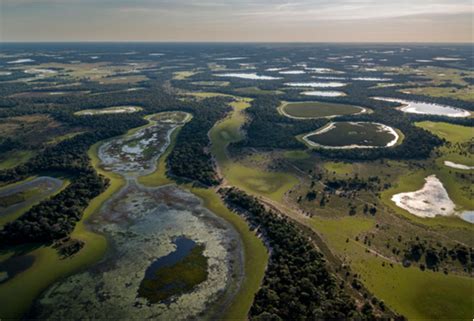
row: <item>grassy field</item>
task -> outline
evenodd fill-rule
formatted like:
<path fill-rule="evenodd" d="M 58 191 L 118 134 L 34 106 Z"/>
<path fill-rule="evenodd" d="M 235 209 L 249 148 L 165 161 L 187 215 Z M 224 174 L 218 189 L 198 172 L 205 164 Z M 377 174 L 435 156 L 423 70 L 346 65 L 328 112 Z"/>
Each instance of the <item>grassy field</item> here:
<path fill-rule="evenodd" d="M 191 82 L 191 84 L 201 86 L 208 86 L 213 87 L 217 86 L 218 87 L 222 87 L 229 86 L 230 84 L 230 82 L 226 81 L 197 81 L 195 82 Z"/>
<path fill-rule="evenodd" d="M 5 153 L 0 160 L 0 170 L 2 170 L 12 168 L 27 161 L 36 154 L 34 152 L 30 150 L 13 150 L 13 151 Z"/>
<path fill-rule="evenodd" d="M 279 110 L 282 114 L 297 118 L 321 118 L 338 116 L 343 115 L 348 115 L 360 113 L 364 108 L 351 105 L 320 102 L 315 101 L 313 102 L 284 102 L 279 108 Z"/>
<path fill-rule="evenodd" d="M 244 265 L 245 277 L 235 298 L 230 306 L 222 317 L 224 319 L 243 320 L 247 319 L 248 312 L 253 302 L 254 295 L 259 289 L 263 279 L 269 255 L 266 248 L 261 241 L 249 227 L 245 220 L 237 214 L 230 211 L 222 201 L 218 194 L 212 189 L 190 188 L 191 192 L 203 200 L 204 206 L 230 223 L 239 233 L 242 240 L 244 251 Z"/>
<path fill-rule="evenodd" d="M 424 95 L 434 97 L 450 98 L 462 100 L 470 102 L 474 102 L 474 95 L 472 94 L 474 90 L 474 86 L 473 85 L 461 88 L 451 87 L 431 87 L 411 88 L 407 88 L 400 91 L 405 92 L 411 94 L 420 95 Z"/>
<path fill-rule="evenodd" d="M 194 75 L 198 73 L 194 71 L 178 71 L 173 73 L 173 79 L 176 80 L 184 80 L 188 78 L 193 76 Z"/>
<path fill-rule="evenodd" d="M 449 146 L 444 145 L 438 148 L 438 154 L 434 156 L 433 163 L 421 170 L 415 171 L 401 177 L 395 183 L 394 188 L 382 193 L 382 199 L 399 213 L 403 214 L 426 224 L 447 224 L 451 226 L 461 226 L 465 227 L 467 223 L 461 221 L 457 218 L 445 218 L 425 219 L 415 218 L 410 214 L 393 205 L 390 200 L 391 195 L 402 192 L 414 191 L 419 189 L 423 186 L 425 177 L 434 174 L 438 177 L 448 192 L 450 197 L 456 205 L 459 210 L 473 210 L 472 193 L 474 192 L 472 186 L 472 180 L 469 175 L 459 176 L 452 174 L 455 173 L 468 174 L 470 171 L 456 169 L 445 166 L 443 161 L 448 160 L 467 165 L 474 165 L 474 163 L 467 148 L 462 145 L 463 143 L 467 144 L 472 137 L 472 130 L 468 127 L 439 122 L 421 122 L 416 125 L 430 131 L 434 134 L 449 141 L 453 145 Z"/>
<path fill-rule="evenodd" d="M 272 95 L 276 95 L 283 94 L 284 92 L 277 90 L 264 90 L 257 87 L 241 87 L 243 88 L 239 88 L 235 89 L 236 92 L 243 95 L 267 95 L 271 94 Z"/>
<path fill-rule="evenodd" d="M 244 109 L 249 107 L 249 99 L 241 99 L 231 103 L 233 111 L 227 118 L 219 122 L 213 127 L 209 133 L 211 141 L 211 151 L 216 159 L 223 177 L 227 180 L 229 184 L 240 188 L 250 193 L 267 197 L 277 201 L 281 201 L 285 193 L 298 182 L 296 178 L 288 173 L 264 171 L 257 168 L 245 166 L 231 159 L 227 153 L 227 147 L 230 143 L 239 141 L 243 138 L 243 134 L 240 129 L 245 121 Z"/>
<path fill-rule="evenodd" d="M 338 255 L 345 258 L 355 273 L 359 274 L 362 281 L 375 296 L 383 301 L 391 308 L 405 316 L 410 320 L 449 319 L 470 319 L 474 312 L 474 307 L 472 299 L 472 290 L 474 286 L 474 282 L 472 278 L 453 275 L 445 275 L 439 272 L 423 271 L 416 267 L 405 268 L 398 264 L 390 265 L 390 261 L 366 250 L 362 243 L 354 241 L 356 235 L 374 228 L 375 222 L 371 218 L 351 217 L 346 217 L 341 219 L 332 219 L 312 218 L 312 224 L 314 229 L 321 233 L 328 244 Z"/>

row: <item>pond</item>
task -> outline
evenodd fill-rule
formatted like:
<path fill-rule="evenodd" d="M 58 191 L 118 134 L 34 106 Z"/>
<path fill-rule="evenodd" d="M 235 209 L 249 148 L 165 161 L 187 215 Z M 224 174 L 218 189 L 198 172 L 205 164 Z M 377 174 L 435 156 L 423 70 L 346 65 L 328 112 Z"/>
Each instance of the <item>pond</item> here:
<path fill-rule="evenodd" d="M 394 146 L 398 142 L 399 136 L 395 129 L 384 124 L 368 122 L 332 122 L 322 128 L 307 134 L 302 137 L 303 141 L 310 146 L 331 149 L 342 149 L 365 148 L 378 148 Z"/>
<path fill-rule="evenodd" d="M 365 113 L 367 112 L 367 109 L 362 107 L 352 105 L 322 102 L 313 101 L 315 102 L 287 102 L 282 105 L 279 110 L 282 114 L 290 118 L 299 119 L 331 118 L 343 115 L 353 115 Z"/>
<path fill-rule="evenodd" d="M 81 116 L 88 115 L 88 116 L 92 115 L 111 114 L 130 113 L 134 113 L 142 110 L 142 108 L 138 106 L 114 106 L 116 107 L 112 107 L 97 109 L 88 109 L 79 111 L 74 113 L 76 115 Z"/>
<path fill-rule="evenodd" d="M 98 151 L 104 169 L 121 175 L 126 182 L 125 186 L 110 198 L 87 225 L 92 231 L 104 235 L 108 241 L 108 250 L 103 260 L 81 272 L 54 283 L 36 302 L 27 316 L 40 319 L 68 319 L 72 317 L 80 319 L 135 319 L 187 320 L 198 317 L 216 317 L 232 300 L 243 278 L 243 251 L 239 234 L 229 223 L 204 207 L 201 200 L 193 194 L 175 185 L 167 185 L 159 187 L 145 187 L 138 182 L 137 178 L 154 170 L 157 159 L 169 145 L 171 132 L 189 120 L 189 114 L 176 112 L 158 114 L 147 117 L 149 125 L 127 135 L 105 142 Z"/>
<path fill-rule="evenodd" d="M 400 99 L 380 97 L 374 97 L 373 99 L 382 101 L 400 103 L 402 106 L 398 108 L 405 113 L 423 114 L 430 115 L 435 115 L 451 117 L 468 117 L 472 114 L 468 111 L 460 108 L 437 104 L 433 103 L 429 103 L 416 101 L 412 101 Z"/>
<path fill-rule="evenodd" d="M 304 87 L 323 88 L 332 88 L 343 87 L 347 85 L 345 83 L 337 82 L 289 82 L 284 84 L 286 85 L 284 86 L 297 87 Z"/>
<path fill-rule="evenodd" d="M 60 190 L 63 185 L 63 181 L 56 178 L 44 176 L 40 176 L 33 179 L 5 186 L 0 189 L 0 223 L 2 219 L 18 213 L 27 208 Z"/>
<path fill-rule="evenodd" d="M 339 97 L 347 95 L 343 92 L 337 91 L 304 91 L 306 92 L 301 92 L 301 95 L 309 96 L 328 97 Z"/>
<path fill-rule="evenodd" d="M 448 193 L 443 184 L 435 175 L 430 175 L 425 178 L 425 183 L 422 188 L 416 191 L 400 193 L 393 195 L 391 199 L 397 206 L 416 216 L 426 218 L 433 218 L 436 216 L 450 216 L 459 215 L 460 218 L 471 223 L 474 223 L 474 211 L 466 211 L 459 213 L 455 210 L 456 206 L 449 196 Z"/>
<path fill-rule="evenodd" d="M 216 74 L 213 76 L 219 77 L 238 78 L 252 80 L 275 80 L 282 79 L 281 77 L 267 76 L 263 75 L 259 75 L 256 73 L 226 73 L 224 74 Z"/>

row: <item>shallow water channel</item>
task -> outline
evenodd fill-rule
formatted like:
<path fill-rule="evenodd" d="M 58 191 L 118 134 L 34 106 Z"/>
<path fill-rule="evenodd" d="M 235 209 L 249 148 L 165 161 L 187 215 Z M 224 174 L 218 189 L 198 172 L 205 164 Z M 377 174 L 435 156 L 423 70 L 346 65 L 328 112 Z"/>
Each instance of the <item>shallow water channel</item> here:
<path fill-rule="evenodd" d="M 201 200 L 191 193 L 175 185 L 155 187 L 146 187 L 138 183 L 137 177 L 154 171 L 156 161 L 169 144 L 172 131 L 185 122 L 185 117 L 150 117 L 151 124 L 130 135 L 108 141 L 101 146 L 98 153 L 104 169 L 120 174 L 126 181 L 125 186 L 108 200 L 88 224 L 90 229 L 106 236 L 109 246 L 105 257 L 98 263 L 84 271 L 71 276 L 54 284 L 37 300 L 29 315 L 41 319 L 139 319 L 156 318 L 166 320 L 215 317 L 230 303 L 237 290 L 242 279 L 242 249 L 240 237 L 230 224 L 204 207 Z"/>

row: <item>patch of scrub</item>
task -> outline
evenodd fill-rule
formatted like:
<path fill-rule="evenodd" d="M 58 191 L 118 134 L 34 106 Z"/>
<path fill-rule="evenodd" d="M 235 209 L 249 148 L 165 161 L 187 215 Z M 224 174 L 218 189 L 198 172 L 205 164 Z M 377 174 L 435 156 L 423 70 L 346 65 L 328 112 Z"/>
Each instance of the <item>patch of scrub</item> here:
<path fill-rule="evenodd" d="M 285 116 L 290 118 L 299 119 L 331 118 L 343 115 L 355 115 L 365 113 L 367 112 L 367 109 L 362 107 L 344 104 L 329 103 L 323 102 L 285 102 L 279 107 L 279 111 Z"/>
<path fill-rule="evenodd" d="M 302 138 L 305 143 L 312 147 L 316 147 L 332 149 L 374 148 L 390 147 L 395 145 L 399 141 L 399 136 L 395 129 L 384 124 L 368 122 L 332 122 L 317 131 L 306 134 Z"/>
<path fill-rule="evenodd" d="M 259 75 L 256 73 L 227 73 L 223 74 L 216 74 L 213 76 L 222 77 L 239 78 L 243 79 L 256 80 L 274 80 L 283 79 L 280 77 L 275 77 L 271 76 Z"/>
<path fill-rule="evenodd" d="M 422 114 L 433 115 L 437 115 L 451 117 L 468 117 L 472 114 L 468 111 L 460 108 L 430 103 L 411 101 L 400 99 L 380 97 L 373 97 L 373 99 L 382 101 L 398 103 L 402 105 L 399 109 L 406 113 Z"/>
<path fill-rule="evenodd" d="M 323 88 L 334 88 L 343 87 L 347 85 L 345 83 L 337 82 L 289 82 L 284 84 L 286 85 L 284 86 L 297 87 L 304 87 Z"/>
<path fill-rule="evenodd" d="M 393 195 L 391 199 L 397 206 L 416 216 L 432 218 L 438 215 L 445 216 L 449 216 L 455 214 L 455 205 L 450 198 L 446 190 L 440 180 L 435 175 L 431 175 L 425 178 L 426 183 L 424 185 L 420 190 L 412 192 L 401 193 Z"/>
<path fill-rule="evenodd" d="M 78 116 L 91 115 L 112 114 L 129 113 L 134 113 L 142 110 L 142 108 L 137 106 L 117 106 L 115 107 L 111 107 L 99 109 L 88 109 L 79 111 L 74 113 L 74 114 Z"/>
<path fill-rule="evenodd" d="M 338 97 L 345 96 L 347 95 L 343 92 L 337 91 L 305 91 L 307 92 L 302 92 L 301 95 L 309 96 L 328 97 Z"/>
<path fill-rule="evenodd" d="M 474 166 L 470 166 L 462 164 L 455 163 L 450 161 L 444 161 L 444 165 L 445 165 L 452 168 L 464 170 L 473 170 L 474 168 Z"/>

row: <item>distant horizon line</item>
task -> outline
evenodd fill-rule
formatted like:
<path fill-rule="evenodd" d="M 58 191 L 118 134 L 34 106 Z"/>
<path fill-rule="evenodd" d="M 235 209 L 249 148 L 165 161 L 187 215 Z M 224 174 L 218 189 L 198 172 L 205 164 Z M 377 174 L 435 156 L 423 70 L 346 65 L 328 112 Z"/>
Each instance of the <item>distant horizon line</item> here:
<path fill-rule="evenodd" d="M 355 41 L 193 41 L 169 40 L 165 41 L 129 40 L 120 41 L 116 40 L 88 40 L 66 41 L 59 40 L 43 41 L 0 41 L 0 45 L 7 44 L 96 44 L 100 43 L 121 44 L 133 43 L 136 44 L 420 44 L 443 45 L 451 45 L 455 44 L 462 45 L 474 45 L 474 40 L 470 42 L 440 42 L 418 41 L 363 41 L 359 42 Z"/>

